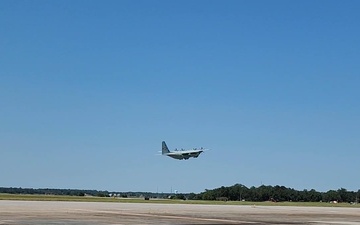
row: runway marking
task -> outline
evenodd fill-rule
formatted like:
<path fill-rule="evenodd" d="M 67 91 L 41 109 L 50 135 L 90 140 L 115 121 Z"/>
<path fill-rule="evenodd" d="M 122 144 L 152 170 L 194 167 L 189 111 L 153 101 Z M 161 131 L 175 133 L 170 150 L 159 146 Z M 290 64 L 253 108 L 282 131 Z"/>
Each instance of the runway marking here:
<path fill-rule="evenodd" d="M 310 221 L 310 223 L 323 224 L 327 224 L 342 225 L 359 225 L 360 223 L 360 222 L 351 222 L 335 221 Z"/>
<path fill-rule="evenodd" d="M 9 224 L 9 221 L 11 223 L 15 221 L 13 220 L 2 220 L 1 222 L 0 220 L 0 224 Z"/>
<path fill-rule="evenodd" d="M 187 216 L 164 215 L 153 214 L 139 213 L 132 213 L 113 211 L 107 211 L 89 210 L 79 209 L 75 209 L 76 211 L 80 211 L 96 213 L 112 214 L 128 216 L 150 217 L 158 218 L 177 219 L 181 219 L 199 221 L 218 222 L 226 223 L 243 224 L 245 223 L 250 224 L 255 224 L 256 222 L 243 221 L 235 220 L 224 219 L 208 218 L 191 217 Z"/>

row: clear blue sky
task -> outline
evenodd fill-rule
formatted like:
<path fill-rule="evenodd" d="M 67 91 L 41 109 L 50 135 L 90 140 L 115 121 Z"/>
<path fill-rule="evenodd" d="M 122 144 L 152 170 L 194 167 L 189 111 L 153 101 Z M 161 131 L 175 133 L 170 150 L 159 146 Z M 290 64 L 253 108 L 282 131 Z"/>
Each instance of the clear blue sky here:
<path fill-rule="evenodd" d="M 36 1 L 0 1 L 0 186 L 11 187 L 98 189 L 113 191 L 194 192 L 241 183 L 249 187 L 262 185 L 282 185 L 300 190 L 313 188 L 319 191 L 342 188 L 359 190 L 360 151 L 360 1 L 84 1 Z M 181 161 L 157 155 L 164 139 L 171 149 L 180 148 L 206 147 L 212 149 L 196 159 Z"/>

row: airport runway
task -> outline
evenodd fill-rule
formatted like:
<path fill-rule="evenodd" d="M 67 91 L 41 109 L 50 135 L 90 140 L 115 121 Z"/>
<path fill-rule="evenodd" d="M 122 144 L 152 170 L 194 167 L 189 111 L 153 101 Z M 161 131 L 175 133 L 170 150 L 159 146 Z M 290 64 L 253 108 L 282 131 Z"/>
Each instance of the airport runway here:
<path fill-rule="evenodd" d="M 331 224 L 360 225 L 360 208 L 310 207 L 257 206 L 206 205 L 173 204 L 129 203 L 105 203 L 81 202 L 11 201 L 3 200 L 0 203 L 0 224 L 15 225 L 58 225 L 62 224 L 79 225 L 83 225 L 87 224 L 91 225 L 150 224 L 213 224 L 309 224 L 318 225 Z"/>

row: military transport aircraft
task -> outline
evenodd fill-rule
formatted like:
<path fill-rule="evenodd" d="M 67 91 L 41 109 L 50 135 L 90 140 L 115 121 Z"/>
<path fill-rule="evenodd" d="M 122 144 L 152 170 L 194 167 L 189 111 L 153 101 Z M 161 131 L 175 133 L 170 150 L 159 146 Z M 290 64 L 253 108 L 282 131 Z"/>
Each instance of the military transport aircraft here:
<path fill-rule="evenodd" d="M 172 158 L 180 160 L 184 159 L 186 160 L 192 157 L 195 158 L 196 158 L 203 152 L 208 149 L 201 148 L 199 149 L 187 150 L 182 150 L 184 149 L 179 150 L 175 149 L 175 151 L 170 152 L 164 140 L 162 143 L 162 155 L 168 156 Z"/>

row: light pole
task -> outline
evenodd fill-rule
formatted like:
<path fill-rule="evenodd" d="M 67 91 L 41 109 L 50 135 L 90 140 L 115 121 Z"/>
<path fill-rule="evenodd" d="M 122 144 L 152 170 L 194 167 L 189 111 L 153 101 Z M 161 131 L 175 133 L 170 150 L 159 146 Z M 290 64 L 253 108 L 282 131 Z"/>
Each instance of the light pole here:
<path fill-rule="evenodd" d="M 240 184 L 239 187 L 239 201 L 243 200 L 242 199 L 241 197 L 242 193 L 242 189 L 243 185 Z"/>

